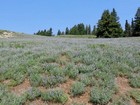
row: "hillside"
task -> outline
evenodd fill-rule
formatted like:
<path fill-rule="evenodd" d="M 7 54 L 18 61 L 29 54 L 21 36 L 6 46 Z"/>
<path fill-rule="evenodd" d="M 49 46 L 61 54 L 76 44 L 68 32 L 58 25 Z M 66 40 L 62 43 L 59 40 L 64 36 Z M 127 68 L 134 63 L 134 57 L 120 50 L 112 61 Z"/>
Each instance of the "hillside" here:
<path fill-rule="evenodd" d="M 122 38 L 102 39 L 76 38 L 66 38 L 54 37 L 32 36 L 20 34 L 15 34 L 19 37 L 0 38 L 0 105 L 140 105 L 140 37 Z"/>
<path fill-rule="evenodd" d="M 15 33 L 16 32 L 13 32 L 5 30 L 0 30 L 0 38 L 7 38 L 14 37 Z"/>

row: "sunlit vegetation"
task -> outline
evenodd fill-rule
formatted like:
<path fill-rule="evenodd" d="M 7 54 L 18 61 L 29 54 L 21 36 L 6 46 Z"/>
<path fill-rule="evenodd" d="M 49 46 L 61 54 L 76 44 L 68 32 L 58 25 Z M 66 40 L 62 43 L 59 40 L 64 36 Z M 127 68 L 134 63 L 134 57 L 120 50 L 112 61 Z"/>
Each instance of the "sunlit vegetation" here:
<path fill-rule="evenodd" d="M 86 39 L 88 38 L 73 39 L 56 37 L 30 36 L 21 36 L 23 37 L 17 35 L 17 37 L 6 39 L 0 39 L 0 105 L 23 105 L 29 104 L 33 101 L 40 100 L 45 103 L 51 104 L 55 104 L 78 105 L 94 104 L 95 105 L 129 105 L 132 99 L 133 99 L 135 103 L 140 103 L 139 95 L 140 83 L 140 38 L 128 38 L 106 39 Z M 122 77 L 129 81 L 128 82 L 129 88 L 123 93 L 119 92 L 123 91 L 117 83 L 116 80 L 117 77 Z M 85 98 L 81 98 L 87 95 L 87 100 L 84 102 L 81 101 Z M 75 97 L 78 100 L 75 103 Z"/>

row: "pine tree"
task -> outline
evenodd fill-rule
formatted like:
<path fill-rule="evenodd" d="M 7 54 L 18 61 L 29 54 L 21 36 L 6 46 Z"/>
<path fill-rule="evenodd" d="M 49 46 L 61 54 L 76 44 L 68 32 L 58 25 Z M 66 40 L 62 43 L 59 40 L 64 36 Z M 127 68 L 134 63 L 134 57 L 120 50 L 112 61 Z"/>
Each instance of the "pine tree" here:
<path fill-rule="evenodd" d="M 131 36 L 135 35 L 134 34 L 134 22 L 132 17 L 131 28 Z"/>
<path fill-rule="evenodd" d="M 73 26 L 70 30 L 70 35 L 79 35 L 79 33 L 77 25 Z"/>
<path fill-rule="evenodd" d="M 57 35 L 61 35 L 61 31 L 59 30 L 58 29 Z"/>
<path fill-rule="evenodd" d="M 123 33 L 123 30 L 120 23 L 119 22 L 119 16 L 118 18 L 117 13 L 115 9 L 113 7 L 113 11 L 111 13 L 111 18 L 110 16 L 111 20 L 110 18 L 111 22 L 110 20 L 109 32 L 110 30 L 109 34 L 111 34 L 111 37 L 121 37 Z"/>
<path fill-rule="evenodd" d="M 128 20 L 126 20 L 125 27 L 124 36 L 126 37 L 130 37 L 131 35 L 131 27 L 129 23 L 128 24 Z"/>
<path fill-rule="evenodd" d="M 103 37 L 107 38 L 116 37 L 121 37 L 123 32 L 123 31 L 119 22 L 119 16 L 118 18 L 117 13 L 115 9 L 113 9 L 113 10 L 110 14 L 109 10 L 105 10 L 102 15 L 100 21 L 99 19 L 98 23 L 97 27 L 98 25 L 97 30 L 97 37 Z"/>
<path fill-rule="evenodd" d="M 86 30 L 85 28 L 86 35 L 90 35 L 91 33 L 91 26 L 90 25 L 86 25 Z"/>
<path fill-rule="evenodd" d="M 77 25 L 78 30 L 79 34 L 76 35 L 85 35 L 86 34 L 85 27 L 83 23 L 81 23 Z"/>
<path fill-rule="evenodd" d="M 65 35 L 65 32 L 63 31 L 62 30 L 61 35 Z"/>
<path fill-rule="evenodd" d="M 96 35 L 97 33 L 97 29 L 95 25 L 94 24 L 93 32 L 92 30 L 92 35 Z"/>
<path fill-rule="evenodd" d="M 70 34 L 69 28 L 67 27 L 66 26 L 65 34 L 68 35 Z"/>
<path fill-rule="evenodd" d="M 105 10 L 102 15 L 100 21 L 99 19 L 98 23 L 97 27 L 98 25 L 97 32 L 97 37 L 107 37 L 111 37 L 111 36 L 107 34 L 109 30 L 109 25 L 110 21 L 109 23 L 110 19 L 109 21 L 110 17 L 110 13 L 109 10 Z M 107 35 L 108 35 L 109 36 L 107 36 Z"/>
<path fill-rule="evenodd" d="M 134 23 L 134 29 L 133 36 L 140 36 L 140 7 L 139 7 L 136 13 Z"/>

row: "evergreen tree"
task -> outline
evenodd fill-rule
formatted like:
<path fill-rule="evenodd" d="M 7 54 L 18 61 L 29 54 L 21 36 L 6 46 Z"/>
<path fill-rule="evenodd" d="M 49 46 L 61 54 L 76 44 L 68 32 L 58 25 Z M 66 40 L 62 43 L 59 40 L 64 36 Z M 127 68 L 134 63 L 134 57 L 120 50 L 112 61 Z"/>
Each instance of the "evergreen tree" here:
<path fill-rule="evenodd" d="M 86 35 L 90 35 L 91 33 L 91 26 L 90 25 L 86 25 L 86 30 L 85 28 L 86 34 Z"/>
<path fill-rule="evenodd" d="M 59 30 L 58 29 L 57 35 L 61 35 L 61 31 Z"/>
<path fill-rule="evenodd" d="M 140 36 L 140 7 L 139 7 L 136 13 L 134 23 L 134 29 L 133 36 Z"/>
<path fill-rule="evenodd" d="M 110 32 L 108 33 L 111 34 L 111 37 L 121 37 L 123 33 L 123 30 L 120 23 L 119 22 L 119 16 L 118 18 L 117 13 L 115 9 L 113 7 L 113 11 L 111 13 L 110 21 L 111 19 L 109 29 Z"/>
<path fill-rule="evenodd" d="M 91 35 L 91 26 L 89 24 L 89 33 L 87 34 Z"/>
<path fill-rule="evenodd" d="M 98 23 L 97 27 L 98 25 L 97 32 L 97 37 L 103 37 L 107 38 L 116 37 L 121 37 L 123 32 L 123 31 L 120 24 L 118 20 L 119 20 L 119 16 L 118 18 L 117 13 L 114 8 L 113 10 L 110 14 L 109 10 L 105 10 L 102 15 L 100 21 L 99 19 Z"/>
<path fill-rule="evenodd" d="M 126 20 L 125 27 L 124 36 L 126 37 L 130 37 L 131 35 L 131 27 L 129 23 L 128 24 L 128 20 Z"/>
<path fill-rule="evenodd" d="M 52 36 L 52 28 L 48 29 L 50 30 L 43 29 L 45 30 L 40 30 L 36 33 L 35 34 L 35 35 L 48 36 Z"/>
<path fill-rule="evenodd" d="M 62 31 L 61 35 L 65 35 L 65 33 L 66 32 Z"/>
<path fill-rule="evenodd" d="M 131 36 L 133 36 L 134 32 L 134 22 L 132 17 L 131 28 Z"/>
<path fill-rule="evenodd" d="M 69 28 L 67 26 L 66 29 L 65 33 L 66 35 L 70 34 Z"/>
<path fill-rule="evenodd" d="M 97 33 L 97 29 L 95 25 L 94 24 L 93 32 L 92 30 L 92 35 L 96 35 Z"/>
<path fill-rule="evenodd" d="M 77 25 L 73 26 L 70 30 L 70 34 L 73 35 L 79 35 L 79 31 L 78 30 Z"/>
<path fill-rule="evenodd" d="M 78 30 L 79 34 L 76 35 L 85 35 L 86 34 L 85 27 L 83 23 L 81 23 L 77 25 Z"/>
<path fill-rule="evenodd" d="M 110 17 L 110 13 L 109 10 L 105 10 L 102 15 L 100 21 L 99 19 L 98 23 L 97 27 L 98 25 L 97 32 L 97 37 L 111 37 L 111 36 L 107 34 L 109 30 L 109 25 L 110 21 L 109 23 L 110 19 L 109 21 Z M 109 36 L 106 36 L 107 35 Z"/>

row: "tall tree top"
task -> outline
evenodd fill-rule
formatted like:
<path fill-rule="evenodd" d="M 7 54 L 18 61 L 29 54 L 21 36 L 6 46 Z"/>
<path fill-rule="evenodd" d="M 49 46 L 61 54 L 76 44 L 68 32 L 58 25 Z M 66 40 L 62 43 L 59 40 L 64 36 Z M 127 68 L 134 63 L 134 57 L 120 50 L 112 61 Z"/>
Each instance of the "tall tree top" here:
<path fill-rule="evenodd" d="M 110 17 L 110 13 L 109 10 L 104 10 L 103 14 L 102 15 L 101 20 L 108 19 Z"/>
<path fill-rule="evenodd" d="M 119 20 L 119 16 L 118 18 L 117 13 L 115 9 L 114 7 L 111 13 L 111 16 L 113 16 L 117 22 Z"/>
<path fill-rule="evenodd" d="M 140 7 L 139 7 L 136 13 L 136 18 L 140 18 Z"/>

